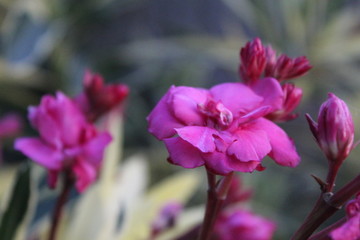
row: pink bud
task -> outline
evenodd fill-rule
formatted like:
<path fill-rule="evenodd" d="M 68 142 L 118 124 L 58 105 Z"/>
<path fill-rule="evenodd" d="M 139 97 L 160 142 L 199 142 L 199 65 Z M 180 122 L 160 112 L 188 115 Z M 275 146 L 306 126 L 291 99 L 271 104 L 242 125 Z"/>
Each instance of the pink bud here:
<path fill-rule="evenodd" d="M 320 147 L 327 157 L 330 162 L 334 162 L 339 165 L 344 161 L 354 147 L 353 143 L 354 139 L 354 128 L 351 114 L 345 102 L 337 97 L 333 93 L 328 93 L 328 100 L 321 105 L 318 118 L 318 123 L 314 122 L 308 114 L 306 116 L 310 126 L 310 128 Z"/>
<path fill-rule="evenodd" d="M 265 49 L 261 42 L 260 38 L 256 38 L 252 41 L 247 43 L 245 47 L 240 50 L 240 54 L 241 64 L 239 68 L 239 72 L 244 82 L 248 84 L 258 80 L 261 76 L 265 68 L 266 64 L 266 56 Z"/>
<path fill-rule="evenodd" d="M 304 56 L 295 58 L 293 59 L 283 54 L 277 59 L 277 61 L 272 74 L 274 78 L 278 79 L 278 81 L 282 81 L 291 79 L 302 76 L 303 75 L 309 71 L 312 67 L 309 63 L 308 59 Z"/>
<path fill-rule="evenodd" d="M 129 92 L 128 86 L 121 84 L 111 84 L 105 85 L 102 76 L 98 74 L 94 74 L 87 70 L 84 77 L 84 93 L 77 97 L 75 101 L 80 108 L 86 115 L 90 121 L 94 121 L 98 118 L 123 102 L 127 96 Z"/>
<path fill-rule="evenodd" d="M 267 61 L 266 60 L 265 77 L 272 77 L 274 72 L 277 59 L 276 52 L 270 45 L 266 47 L 265 48 L 265 53 Z"/>
<path fill-rule="evenodd" d="M 284 94 L 284 98 L 282 108 L 277 111 L 271 113 L 266 116 L 267 119 L 278 122 L 288 121 L 294 119 L 299 115 L 294 113 L 293 112 L 300 103 L 302 98 L 302 89 L 295 86 L 295 85 L 291 83 L 287 83 L 281 86 Z"/>

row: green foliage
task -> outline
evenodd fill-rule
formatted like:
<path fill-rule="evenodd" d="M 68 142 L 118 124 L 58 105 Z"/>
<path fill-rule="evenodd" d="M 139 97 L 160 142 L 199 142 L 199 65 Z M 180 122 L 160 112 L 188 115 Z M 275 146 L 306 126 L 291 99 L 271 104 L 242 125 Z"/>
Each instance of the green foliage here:
<path fill-rule="evenodd" d="M 17 230 L 25 216 L 28 206 L 30 195 L 30 177 L 31 173 L 29 164 L 24 164 L 18 170 L 15 182 L 8 205 L 1 219 L 0 230 L 0 240 L 10 240 L 14 239 Z"/>

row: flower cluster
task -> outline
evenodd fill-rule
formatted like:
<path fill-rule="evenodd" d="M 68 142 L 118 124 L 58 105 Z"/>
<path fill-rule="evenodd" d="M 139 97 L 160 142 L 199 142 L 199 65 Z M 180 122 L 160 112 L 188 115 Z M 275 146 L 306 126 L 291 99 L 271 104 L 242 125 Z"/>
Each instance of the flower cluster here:
<path fill-rule="evenodd" d="M 292 142 L 288 137 L 286 133 L 269 120 L 283 121 L 292 119 L 297 116 L 292 113 L 301 100 L 302 91 L 291 84 L 280 85 L 280 81 L 300 76 L 305 73 L 311 68 L 305 57 L 291 59 L 283 55 L 277 58 L 275 52 L 269 47 L 264 47 L 258 38 L 244 46 L 240 52 L 242 62 L 239 69 L 245 83 L 225 83 L 217 85 L 209 89 L 195 88 L 182 86 L 178 87 L 172 86 L 150 114 L 147 119 L 149 123 L 149 131 L 160 140 L 163 140 L 170 154 L 169 161 L 174 164 L 189 168 L 204 166 L 215 174 L 225 175 L 233 171 L 250 172 L 263 169 L 261 162 L 264 157 L 268 155 L 281 165 L 295 167 L 299 162 L 299 157 Z M 267 78 L 260 79 L 263 75 Z"/>
<path fill-rule="evenodd" d="M 275 111 L 270 113 L 265 117 L 273 121 L 281 122 L 291 120 L 297 117 L 293 112 L 300 102 L 302 97 L 302 90 L 291 83 L 284 83 L 284 81 L 299 77 L 307 73 L 312 68 L 307 58 L 303 56 L 293 59 L 283 54 L 277 57 L 276 53 L 271 46 L 264 46 L 259 38 L 257 38 L 252 41 L 247 43 L 240 51 L 241 64 L 239 66 L 239 74 L 243 81 L 257 92 L 261 93 L 263 89 L 257 86 L 259 81 L 262 81 L 263 78 L 274 78 L 282 84 L 283 98 L 282 97 L 281 107 Z"/>
<path fill-rule="evenodd" d="M 104 86 L 102 78 L 98 75 L 92 75 L 86 72 L 84 83 L 86 92 L 75 99 L 71 99 L 62 93 L 57 91 L 56 96 L 47 95 L 42 98 L 39 106 L 35 107 L 33 106 L 29 107 L 29 114 L 28 116 L 32 126 L 39 132 L 40 137 L 25 137 L 17 139 L 15 143 L 15 149 L 20 151 L 34 161 L 47 169 L 49 174 L 48 182 L 50 187 L 55 188 L 59 173 L 65 173 L 70 175 L 76 182 L 76 187 L 79 192 L 83 191 L 95 180 L 102 161 L 104 150 L 111 140 L 110 133 L 100 133 L 90 119 L 94 120 L 99 116 L 104 114 L 120 103 L 126 95 L 123 91 L 116 91 L 113 89 L 126 89 L 122 85 L 118 86 Z M 85 94 L 91 90 L 87 89 L 93 89 L 92 94 Z M 103 108 L 97 108 L 100 104 Z M 79 101 L 80 97 L 84 101 Z"/>

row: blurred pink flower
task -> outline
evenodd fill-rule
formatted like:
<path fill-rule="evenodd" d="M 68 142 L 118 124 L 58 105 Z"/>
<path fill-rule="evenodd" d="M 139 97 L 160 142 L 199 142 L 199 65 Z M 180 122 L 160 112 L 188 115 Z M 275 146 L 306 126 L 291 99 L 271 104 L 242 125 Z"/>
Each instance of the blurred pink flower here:
<path fill-rule="evenodd" d="M 49 172 L 49 186 L 55 187 L 58 173 L 64 171 L 71 172 L 76 180 L 76 187 L 80 192 L 86 189 L 88 185 L 94 181 L 97 175 L 97 171 L 100 166 L 103 156 L 104 149 L 111 140 L 109 133 L 98 133 L 94 126 L 86 121 L 85 117 L 73 102 L 73 101 L 60 92 L 58 92 L 55 97 L 48 95 L 43 97 L 39 106 L 35 107 L 29 107 L 29 118 L 32 125 L 35 129 L 39 131 L 40 137 L 26 137 L 17 139 L 15 143 L 15 148 L 37 163 L 46 168 Z"/>
<path fill-rule="evenodd" d="M 255 92 L 246 85 L 239 83 L 227 83 L 216 85 L 209 90 L 205 89 L 188 87 L 172 87 L 160 101 L 147 118 L 149 125 L 149 131 L 160 140 L 163 140 L 169 152 L 169 162 L 187 168 L 194 168 L 204 165 L 214 173 L 224 175 L 234 171 L 251 172 L 257 169 L 262 171 L 261 161 L 267 155 L 274 159 L 280 165 L 294 167 L 299 163 L 300 159 L 291 140 L 281 128 L 262 117 L 280 108 L 283 96 L 279 83 L 275 79 L 269 78 L 258 82 L 256 87 L 260 91 Z"/>
<path fill-rule="evenodd" d="M 181 212 L 183 208 L 182 204 L 179 203 L 174 201 L 170 201 L 172 202 L 169 202 L 163 206 L 155 220 L 152 223 L 152 235 L 153 237 L 166 230 L 175 226 L 176 220 L 178 216 Z"/>
<path fill-rule="evenodd" d="M 294 119 L 299 115 L 294 113 L 293 112 L 300 103 L 301 102 L 302 94 L 302 89 L 295 86 L 295 85 L 291 83 L 287 83 L 281 86 L 284 94 L 284 98 L 281 109 L 278 110 L 271 113 L 266 116 L 266 118 L 273 121 L 280 122 L 286 121 Z"/>
<path fill-rule="evenodd" d="M 236 210 L 229 212 L 222 212 L 216 221 L 214 229 L 214 235 L 213 240 L 238 240 L 242 239 L 251 240 L 271 240 L 275 231 L 276 227 L 275 223 L 262 217 L 255 215 L 249 211 L 241 210 Z"/>
<path fill-rule="evenodd" d="M 94 74 L 89 71 L 86 71 L 84 77 L 84 92 L 75 98 L 75 102 L 79 107 L 85 114 L 89 120 L 93 122 L 101 116 L 109 111 L 115 107 L 120 105 L 123 103 L 129 92 L 128 86 L 121 84 L 109 84 L 105 85 L 102 76 L 98 74 Z"/>
<path fill-rule="evenodd" d="M 341 164 L 346 158 L 354 147 L 354 127 L 351 114 L 345 102 L 332 93 L 328 93 L 328 100 L 321 105 L 318 117 L 318 123 L 317 123 L 311 119 L 310 115 L 306 114 L 307 119 L 311 130 L 318 144 L 331 163 Z"/>
<path fill-rule="evenodd" d="M 359 240 L 360 238 L 360 194 L 358 194 L 356 198 L 348 203 L 346 207 L 347 217 L 347 221 L 341 226 L 330 233 L 330 237 L 334 240 Z"/>
<path fill-rule="evenodd" d="M 22 128 L 22 121 L 21 117 L 17 114 L 13 113 L 11 113 L 4 116 L 0 119 L 0 136 L 1 140 L 3 138 L 10 137 L 14 136 L 20 132 Z"/>

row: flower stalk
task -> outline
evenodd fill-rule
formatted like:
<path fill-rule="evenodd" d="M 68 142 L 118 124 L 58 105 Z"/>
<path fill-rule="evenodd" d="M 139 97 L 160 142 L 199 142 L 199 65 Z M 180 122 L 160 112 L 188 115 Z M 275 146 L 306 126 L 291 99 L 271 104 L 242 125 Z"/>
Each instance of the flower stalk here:
<path fill-rule="evenodd" d="M 58 227 L 62 216 L 63 210 L 69 196 L 71 189 L 74 184 L 74 181 L 70 171 L 68 171 L 64 173 L 63 178 L 63 184 L 61 192 L 57 200 L 52 217 L 50 230 L 48 240 L 55 240 Z"/>
<path fill-rule="evenodd" d="M 360 191 L 360 174 L 334 194 L 330 196 L 330 193 L 321 193 L 319 198 L 313 209 L 300 227 L 295 233 L 291 239 L 292 240 L 299 240 L 308 239 L 317 228 L 326 220 L 342 207 L 342 205 L 348 201 L 351 197 Z"/>
<path fill-rule="evenodd" d="M 200 233 L 198 240 L 209 240 L 212 232 L 213 226 L 216 220 L 216 218 L 226 198 L 228 190 L 229 189 L 234 172 L 232 172 L 225 176 L 216 183 L 216 175 L 215 175 L 207 170 L 208 184 L 209 186 L 207 196 L 207 200 L 204 218 L 203 224 L 201 228 Z"/>

